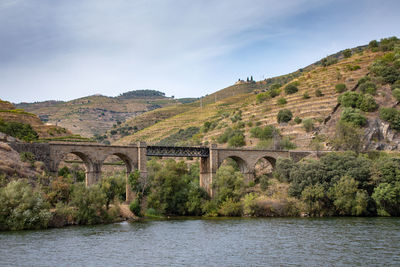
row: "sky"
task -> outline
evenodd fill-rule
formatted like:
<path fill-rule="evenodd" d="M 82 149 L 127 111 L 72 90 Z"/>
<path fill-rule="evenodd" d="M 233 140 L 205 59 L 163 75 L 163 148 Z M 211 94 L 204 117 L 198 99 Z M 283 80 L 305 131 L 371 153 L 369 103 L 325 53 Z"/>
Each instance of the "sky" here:
<path fill-rule="evenodd" d="M 252 76 L 257 80 L 286 74 L 308 65 L 340 50 L 366 44 L 371 40 L 394 36 L 400 37 L 400 1 L 396 0 L 278 0 L 117 0 L 0 0 L 0 99 L 17 103 L 50 100 L 69 100 L 95 94 L 114 96 L 131 90 L 146 89 L 160 90 L 168 96 L 183 97 L 200 97 L 231 85 L 237 80 Z"/>

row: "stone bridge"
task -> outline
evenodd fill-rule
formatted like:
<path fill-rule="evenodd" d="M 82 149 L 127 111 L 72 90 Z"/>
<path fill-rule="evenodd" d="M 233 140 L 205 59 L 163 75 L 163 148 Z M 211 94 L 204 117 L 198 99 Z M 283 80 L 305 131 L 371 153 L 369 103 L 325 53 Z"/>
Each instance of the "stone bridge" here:
<path fill-rule="evenodd" d="M 89 186 L 98 182 L 101 178 L 101 169 L 105 159 L 111 155 L 117 156 L 126 164 L 127 178 L 133 170 L 139 170 L 142 177 L 146 179 L 147 175 L 146 163 L 148 156 L 171 157 L 200 157 L 200 185 L 211 195 L 213 194 L 211 186 L 217 171 L 220 166 L 225 159 L 230 158 L 236 161 L 247 182 L 254 179 L 255 167 L 256 163 L 261 159 L 267 159 L 274 168 L 278 157 L 292 158 L 295 162 L 314 152 L 306 151 L 293 151 L 263 150 L 244 148 L 231 149 L 223 148 L 218 148 L 215 144 L 208 147 L 178 147 L 148 146 L 145 142 L 140 142 L 135 145 L 123 146 L 111 146 L 99 144 L 67 143 L 9 143 L 17 152 L 32 152 L 35 156 L 36 160 L 44 162 L 48 171 L 53 174 L 57 174 L 60 162 L 63 161 L 65 156 L 70 153 L 76 155 L 83 161 L 86 171 L 86 185 Z M 132 200 L 132 194 L 127 185 L 127 200 Z"/>

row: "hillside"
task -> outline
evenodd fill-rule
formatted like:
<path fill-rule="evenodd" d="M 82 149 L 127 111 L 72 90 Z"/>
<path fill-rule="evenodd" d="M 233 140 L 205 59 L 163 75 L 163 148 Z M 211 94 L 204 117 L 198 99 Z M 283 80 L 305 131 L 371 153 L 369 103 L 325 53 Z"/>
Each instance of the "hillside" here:
<path fill-rule="evenodd" d="M 33 129 L 38 135 L 38 137 L 43 139 L 50 138 L 58 138 L 73 135 L 70 131 L 64 128 L 58 126 L 47 124 L 46 125 L 41 121 L 37 115 L 27 112 L 22 109 L 16 109 L 14 105 L 6 101 L 0 100 L 0 122 L 7 123 L 20 123 L 30 125 Z"/>
<path fill-rule="evenodd" d="M 111 97 L 99 95 L 95 95 L 72 100 L 67 102 L 59 101 L 50 101 L 31 103 L 21 103 L 16 105 L 17 107 L 38 115 L 42 121 L 61 126 L 70 130 L 72 133 L 81 135 L 85 137 L 93 137 L 93 135 L 99 135 L 103 134 L 114 125 L 118 125 L 128 119 L 136 116 L 148 111 L 163 107 L 180 102 L 177 100 L 165 97 L 163 93 L 152 90 L 138 90 L 124 93 L 116 97 Z"/>
<path fill-rule="evenodd" d="M 395 47 L 400 42 L 395 38 L 389 38 L 379 43 L 371 42 L 370 46 L 363 46 L 339 52 L 303 69 L 271 82 L 261 81 L 254 83 L 241 83 L 219 91 L 202 99 L 202 103 L 196 102 L 187 107 L 183 105 L 172 109 L 159 109 L 153 113 L 147 113 L 146 119 L 141 115 L 128 122 L 132 126 L 140 125 L 138 132 L 114 142 L 118 144 L 126 144 L 140 140 L 149 142 L 173 145 L 182 144 L 206 144 L 210 142 L 219 142 L 221 146 L 228 146 L 224 133 L 228 138 L 242 133 L 245 141 L 234 145 L 269 147 L 273 146 L 271 138 L 262 138 L 254 132 L 266 126 L 276 128 L 280 133 L 280 142 L 287 148 L 307 149 L 319 142 L 318 149 L 333 149 L 332 140 L 337 132 L 337 126 L 345 109 L 338 101 L 338 96 L 345 91 L 353 91 L 360 95 L 377 103 L 378 108 L 366 112 L 356 109 L 346 108 L 346 112 L 366 118 L 366 123 L 359 128 L 362 132 L 361 138 L 365 149 L 398 149 L 399 139 L 392 120 L 379 118 L 383 108 L 392 107 L 398 109 L 393 83 L 400 78 L 399 71 L 398 53 Z M 360 92 L 359 80 L 364 77 L 376 88 L 376 92 Z M 290 110 L 292 117 L 287 123 L 278 123 L 277 116 L 280 110 Z M 388 82 L 385 76 L 385 71 L 394 72 L 395 79 Z M 296 87 L 297 92 L 284 92 L 289 83 Z M 271 86 L 277 82 L 286 82 L 273 88 L 273 96 Z M 343 92 L 335 87 L 340 84 L 344 87 Z M 158 121 L 161 114 L 165 115 L 164 120 Z M 383 64 L 380 57 L 388 58 Z M 372 64 L 376 66 L 371 74 Z"/>

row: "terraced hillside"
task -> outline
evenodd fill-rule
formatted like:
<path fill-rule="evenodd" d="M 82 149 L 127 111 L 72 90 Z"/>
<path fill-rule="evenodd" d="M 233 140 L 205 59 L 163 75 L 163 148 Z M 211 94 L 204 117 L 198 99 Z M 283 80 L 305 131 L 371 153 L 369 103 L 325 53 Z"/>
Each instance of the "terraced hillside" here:
<path fill-rule="evenodd" d="M 93 135 L 103 134 L 114 125 L 118 125 L 128 119 L 136 116 L 148 111 L 174 104 L 180 101 L 163 96 L 163 93 L 152 95 L 137 96 L 128 94 L 129 92 L 117 97 L 110 97 L 99 95 L 95 95 L 81 98 L 66 102 L 60 101 L 50 101 L 31 103 L 21 103 L 16 106 L 39 116 L 42 121 L 61 126 L 68 129 L 75 134 L 79 134 L 86 137 L 93 137 Z M 140 90 L 143 91 L 149 91 L 154 94 L 154 90 Z"/>
<path fill-rule="evenodd" d="M 16 122 L 25 124 L 29 124 L 35 130 L 39 136 L 39 138 L 52 138 L 63 137 L 72 135 L 72 133 L 66 129 L 58 126 L 52 125 L 46 125 L 41 121 L 37 115 L 27 112 L 21 109 L 16 109 L 14 105 L 9 102 L 0 100 L 0 121 L 7 122 Z"/>
<path fill-rule="evenodd" d="M 332 148 L 331 140 L 335 137 L 338 122 L 344 109 L 338 102 L 338 96 L 345 91 L 354 91 L 362 93 L 358 87 L 359 81 L 364 76 L 373 81 L 377 88 L 372 97 L 380 108 L 397 106 L 397 101 L 391 92 L 391 86 L 375 74 L 370 73 L 371 65 L 383 56 L 392 53 L 394 44 L 391 49 L 387 49 L 382 46 L 370 47 L 365 46 L 342 52 L 319 62 L 306 70 L 302 71 L 300 75 L 292 76 L 292 80 L 287 79 L 288 82 L 274 91 L 279 94 L 273 97 L 269 95 L 272 82 L 268 84 L 263 80 L 252 85 L 251 91 L 239 90 L 231 96 L 225 94 L 226 98 L 218 101 L 218 92 L 207 97 L 202 106 L 198 101 L 182 109 L 176 108 L 170 114 L 167 109 L 158 109 L 156 114 L 168 113 L 167 118 L 119 140 L 116 144 L 125 144 L 142 140 L 152 143 L 173 144 L 203 144 L 219 142 L 221 146 L 229 145 L 220 137 L 225 134 L 242 132 L 245 138 L 244 143 L 234 144 L 256 147 L 272 147 L 271 142 L 264 142 L 251 133 L 251 129 L 257 127 L 274 126 L 280 133 L 281 139 L 285 141 L 290 147 L 300 149 L 308 149 L 313 140 L 318 136 L 322 137 L 322 146 L 328 149 Z M 367 124 L 361 128 L 364 134 L 363 138 L 365 142 L 374 143 L 384 149 L 383 143 L 389 143 L 397 138 L 397 132 L 392 130 L 389 126 L 389 122 L 379 118 L 379 112 L 377 108 L 368 112 L 360 112 L 367 120 Z M 278 113 L 284 109 L 291 110 L 292 118 L 286 123 L 278 123 L 277 118 Z M 388 141 L 385 136 L 378 137 L 386 126 L 389 130 L 391 137 Z M 288 84 L 294 84 L 298 91 L 293 93 L 284 91 Z M 137 116 L 131 125 L 140 121 L 141 116 Z M 342 91 L 335 87 L 339 84 L 345 87 Z M 180 135 L 184 140 L 177 142 L 171 140 L 179 140 Z M 150 117 L 146 121 L 152 121 Z M 394 43 L 398 43 L 397 38 Z M 388 134 L 387 130 L 384 135 Z"/>

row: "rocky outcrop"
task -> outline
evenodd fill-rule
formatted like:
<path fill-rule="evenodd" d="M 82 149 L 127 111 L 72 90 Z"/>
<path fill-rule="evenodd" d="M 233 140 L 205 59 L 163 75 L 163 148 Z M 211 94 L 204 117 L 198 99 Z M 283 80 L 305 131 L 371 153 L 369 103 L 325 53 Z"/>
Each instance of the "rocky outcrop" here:
<path fill-rule="evenodd" d="M 390 128 L 389 123 L 383 121 L 379 118 L 375 117 L 375 118 L 369 120 L 368 126 L 365 130 L 363 139 L 364 143 L 364 150 L 398 150 L 400 147 L 400 140 L 398 135 L 396 131 Z"/>

